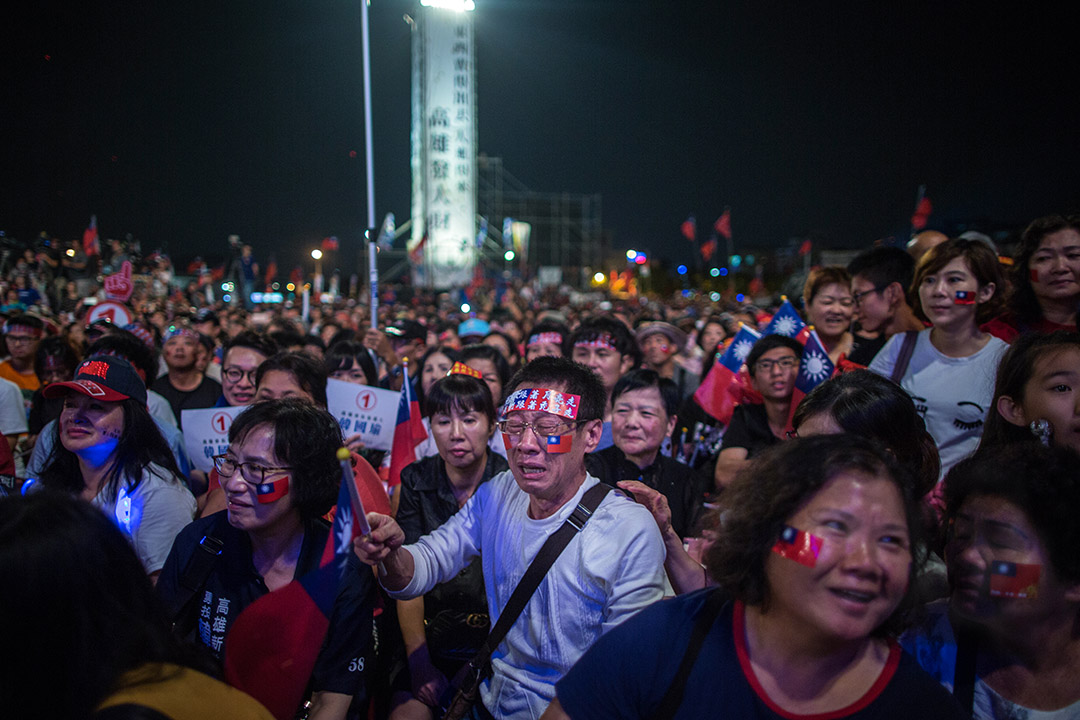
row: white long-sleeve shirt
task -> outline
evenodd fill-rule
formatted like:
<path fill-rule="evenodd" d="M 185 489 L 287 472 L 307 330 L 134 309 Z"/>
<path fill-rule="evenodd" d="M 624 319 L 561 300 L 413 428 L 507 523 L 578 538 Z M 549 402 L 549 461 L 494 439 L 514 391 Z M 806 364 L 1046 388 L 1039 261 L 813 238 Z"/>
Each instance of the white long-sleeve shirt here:
<path fill-rule="evenodd" d="M 539 718 L 554 697 L 556 683 L 598 637 L 664 595 L 664 550 L 661 534 L 645 507 L 611 492 L 553 565 L 492 657 L 493 675 L 480 689 L 485 707 L 498 718 Z M 390 596 L 400 599 L 416 598 L 460 572 L 471 559 L 480 553 L 492 625 L 496 622 L 516 586 L 548 536 L 560 527 L 597 479 L 589 474 L 575 496 L 553 516 L 538 521 L 528 517 L 529 496 L 518 487 L 510 470 L 481 485 L 464 507 L 440 528 L 406 548 L 414 558 L 415 572 L 409 585 Z"/>

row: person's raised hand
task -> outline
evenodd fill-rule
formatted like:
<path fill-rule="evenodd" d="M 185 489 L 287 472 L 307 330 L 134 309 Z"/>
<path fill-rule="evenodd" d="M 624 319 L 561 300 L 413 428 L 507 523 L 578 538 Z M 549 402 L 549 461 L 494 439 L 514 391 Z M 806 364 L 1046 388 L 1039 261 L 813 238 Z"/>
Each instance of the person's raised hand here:
<path fill-rule="evenodd" d="M 403 546 L 405 537 L 403 531 L 391 516 L 370 512 L 366 516 L 371 529 L 370 533 L 356 538 L 353 542 L 354 551 L 359 559 L 366 564 L 374 566 L 381 562 L 395 550 Z"/>

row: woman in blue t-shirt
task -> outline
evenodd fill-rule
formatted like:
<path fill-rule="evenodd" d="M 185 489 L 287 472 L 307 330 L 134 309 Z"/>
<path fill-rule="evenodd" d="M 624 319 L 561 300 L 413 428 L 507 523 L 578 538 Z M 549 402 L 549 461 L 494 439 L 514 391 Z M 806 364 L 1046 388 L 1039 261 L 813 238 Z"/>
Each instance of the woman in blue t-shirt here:
<path fill-rule="evenodd" d="M 959 718 L 955 704 L 893 639 L 922 556 L 918 507 L 911 485 L 891 454 L 866 440 L 844 435 L 826 435 L 785 442 L 765 453 L 723 493 L 718 539 L 706 558 L 710 573 L 724 590 L 707 589 L 653 605 L 600 639 L 557 685 L 557 698 L 543 718 L 699 718 L 711 713 L 740 718 Z M 733 599 L 725 604 L 719 592 L 728 592 Z"/>

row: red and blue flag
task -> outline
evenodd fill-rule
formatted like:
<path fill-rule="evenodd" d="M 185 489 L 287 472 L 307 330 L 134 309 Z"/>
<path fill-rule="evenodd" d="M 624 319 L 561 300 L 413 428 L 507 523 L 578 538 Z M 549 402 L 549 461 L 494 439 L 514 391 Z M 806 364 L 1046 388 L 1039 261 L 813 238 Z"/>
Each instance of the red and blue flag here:
<path fill-rule="evenodd" d="M 284 497 L 289 492 L 290 476 L 285 476 L 275 481 L 262 483 L 256 485 L 256 498 L 259 503 L 266 504 L 274 502 Z"/>
<path fill-rule="evenodd" d="M 797 338 L 806 326 L 806 324 L 794 306 L 785 296 L 781 305 L 763 332 L 763 335 L 777 334 L 787 337 Z"/>
<path fill-rule="evenodd" d="M 954 303 L 958 305 L 972 305 L 976 304 L 975 291 L 957 291 L 955 294 L 955 298 Z"/>
<path fill-rule="evenodd" d="M 809 330 L 799 366 L 799 371 L 795 381 L 788 418 L 787 427 L 788 432 L 792 430 L 792 419 L 799 402 L 812 390 L 818 385 L 832 377 L 835 371 L 835 367 L 816 332 L 811 326 Z"/>
<path fill-rule="evenodd" d="M 356 481 L 379 482 L 375 471 L 362 459 L 358 464 L 357 475 L 344 463 L 333 524 L 318 567 L 286 585 L 257 599 L 240 613 L 230 628 L 225 645 L 224 664 L 225 679 L 231 685 L 254 697 L 279 720 L 289 720 L 294 717 L 302 701 L 329 626 L 329 619 L 352 548 L 353 540 L 362 534 L 364 516 Z"/>
<path fill-rule="evenodd" d="M 1033 599 L 1037 597 L 1037 588 L 1042 566 L 1035 564 L 1025 564 L 1002 561 L 991 562 L 989 592 L 989 596 L 1017 599 Z"/>
<path fill-rule="evenodd" d="M 808 532 L 799 530 L 791 526 L 785 525 L 772 549 L 773 552 L 808 567 L 813 568 L 819 555 L 822 543 L 822 539 Z"/>
<path fill-rule="evenodd" d="M 572 441 L 572 434 L 568 434 L 562 435 L 555 435 L 547 436 L 547 441 L 546 448 L 548 453 L 555 454 L 565 453 L 571 451 Z"/>
<path fill-rule="evenodd" d="M 729 391 L 755 342 L 761 337 L 759 333 L 743 324 L 725 352 L 720 355 L 694 394 L 694 398 L 704 411 L 726 425 L 730 421 L 735 405 L 735 398 Z"/>
<path fill-rule="evenodd" d="M 416 461 L 415 447 L 427 437 L 423 427 L 418 400 L 414 397 L 406 366 L 400 397 L 396 424 L 392 442 L 388 484 L 392 488 L 400 485 L 402 469 Z"/>

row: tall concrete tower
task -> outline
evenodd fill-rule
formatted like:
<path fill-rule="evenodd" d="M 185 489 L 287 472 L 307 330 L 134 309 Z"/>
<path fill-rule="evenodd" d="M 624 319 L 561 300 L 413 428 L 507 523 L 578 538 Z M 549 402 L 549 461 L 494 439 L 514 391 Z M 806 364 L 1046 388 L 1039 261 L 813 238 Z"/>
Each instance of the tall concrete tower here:
<path fill-rule="evenodd" d="M 412 194 L 411 208 L 412 234 L 408 247 L 413 256 L 422 260 L 413 264 L 413 281 L 418 286 L 433 288 L 461 287 L 471 282 L 477 255 L 476 240 L 477 136 L 476 119 L 475 56 L 471 0 L 422 0 L 412 21 L 412 113 L 411 146 Z"/>

